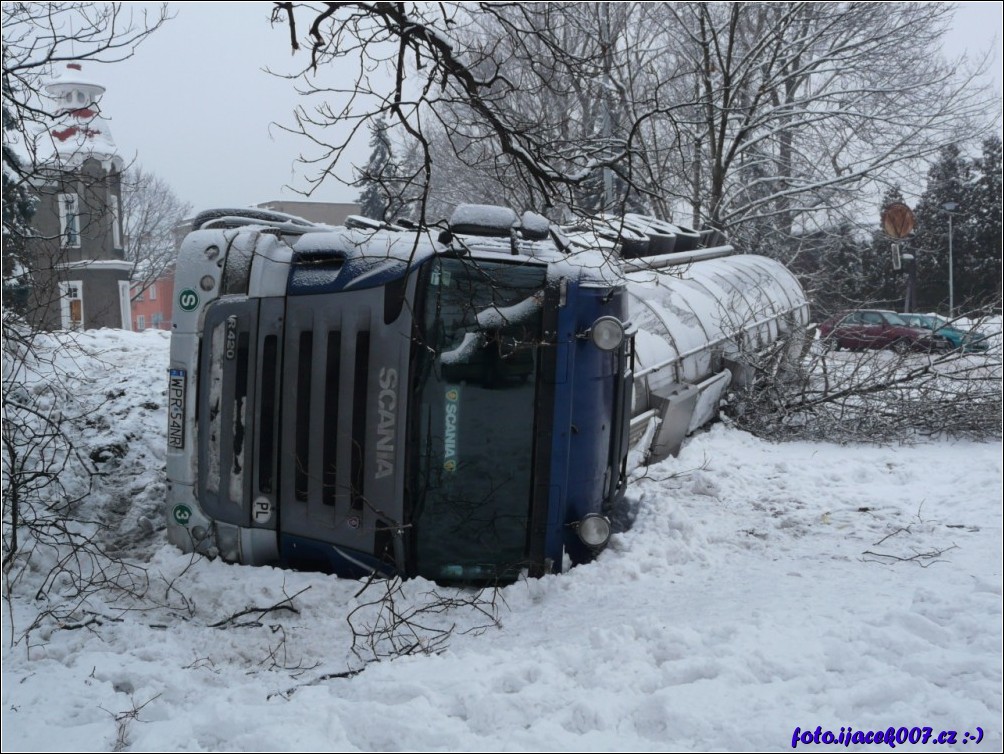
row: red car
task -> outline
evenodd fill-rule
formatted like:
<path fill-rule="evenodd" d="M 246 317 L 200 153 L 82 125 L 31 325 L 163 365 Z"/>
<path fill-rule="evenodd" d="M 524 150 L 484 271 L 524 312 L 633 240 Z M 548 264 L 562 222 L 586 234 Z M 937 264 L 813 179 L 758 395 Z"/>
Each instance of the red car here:
<path fill-rule="evenodd" d="M 843 313 L 824 322 L 819 327 L 820 337 L 826 347 L 854 349 L 863 348 L 875 349 L 890 348 L 899 353 L 911 351 L 929 351 L 943 349 L 946 345 L 940 337 L 928 330 L 911 326 L 896 312 L 881 310 L 857 310 Z"/>

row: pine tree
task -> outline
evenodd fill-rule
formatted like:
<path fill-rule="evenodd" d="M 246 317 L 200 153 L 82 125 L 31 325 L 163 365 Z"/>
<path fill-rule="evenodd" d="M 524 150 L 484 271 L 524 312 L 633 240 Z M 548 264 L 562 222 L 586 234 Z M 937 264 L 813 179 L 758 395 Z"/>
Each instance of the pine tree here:
<path fill-rule="evenodd" d="M 865 272 L 866 250 L 856 235 L 856 229 L 847 222 L 837 226 L 800 239 L 799 259 L 809 258 L 813 260 L 815 271 L 808 278 L 812 291 L 814 311 L 818 318 L 822 319 L 847 309 L 859 308 L 871 299 L 867 296 Z"/>
<path fill-rule="evenodd" d="M 5 306 L 20 314 L 26 308 L 30 282 L 28 278 L 29 261 L 26 257 L 27 238 L 31 235 L 30 223 L 35 210 L 35 201 L 27 189 L 27 173 L 21 157 L 14 150 L 14 143 L 18 137 L 13 115 L 5 104 L 2 110 L 2 124 L 5 134 L 2 149 L 2 216 L 4 233 L 3 254 L 3 288 Z M 12 132 L 9 140 L 6 132 Z"/>
<path fill-rule="evenodd" d="M 392 186 L 397 176 L 392 147 L 388 134 L 388 124 L 384 118 L 379 118 L 370 125 L 371 134 L 370 143 L 372 150 L 367 166 L 361 171 L 355 185 L 363 187 L 358 199 L 361 215 L 377 220 L 386 220 L 391 204 Z"/>
<path fill-rule="evenodd" d="M 1002 141 L 995 136 L 984 140 L 982 156 L 974 163 L 974 180 L 971 188 L 972 206 L 970 214 L 972 225 L 973 252 L 961 274 L 957 273 L 965 299 L 980 307 L 995 301 L 999 307 L 1001 296 L 1002 260 L 1002 177 Z"/>
<path fill-rule="evenodd" d="M 915 210 L 917 222 L 912 248 L 917 257 L 918 272 L 917 311 L 939 311 L 947 313 L 949 300 L 949 211 L 952 217 L 952 244 L 953 272 L 966 269 L 973 254 L 972 225 L 970 221 L 973 209 L 971 163 L 956 144 L 942 148 L 937 159 L 929 168 L 926 187 Z M 955 304 L 957 309 L 967 300 L 958 294 L 963 290 L 956 286 Z M 945 210 L 954 203 L 955 209 Z"/>

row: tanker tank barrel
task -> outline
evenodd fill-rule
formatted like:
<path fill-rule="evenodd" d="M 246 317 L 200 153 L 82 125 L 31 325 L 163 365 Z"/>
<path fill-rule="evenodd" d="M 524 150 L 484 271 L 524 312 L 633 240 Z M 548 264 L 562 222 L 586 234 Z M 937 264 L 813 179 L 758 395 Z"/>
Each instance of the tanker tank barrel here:
<path fill-rule="evenodd" d="M 583 220 L 563 230 L 578 244 L 621 256 L 620 266 L 626 278 L 635 344 L 634 394 L 630 432 L 633 444 L 646 437 L 650 447 L 642 449 L 651 462 L 677 452 L 685 437 L 717 415 L 717 409 L 729 386 L 742 386 L 753 378 L 748 355 L 798 332 L 808 321 L 808 302 L 799 282 L 784 265 L 767 257 L 738 253 L 719 230 L 697 231 L 653 217 L 629 214 L 622 218 L 607 216 Z M 794 359 L 802 344 L 792 337 L 789 358 Z M 696 237 L 709 245 L 695 248 Z M 638 235 L 647 237 L 647 245 L 638 242 Z"/>
<path fill-rule="evenodd" d="M 717 415 L 717 408 L 729 386 L 743 386 L 753 379 L 747 356 L 796 332 L 808 322 L 808 303 L 800 285 L 791 272 L 777 261 L 754 255 L 736 255 L 730 246 L 635 260 L 625 263 L 632 321 L 637 330 L 632 437 L 645 435 L 644 426 L 654 421 L 659 425 L 647 450 L 649 462 L 677 453 L 684 438 Z M 790 344 L 792 360 L 801 347 L 794 338 Z M 686 262 L 673 258 L 687 256 Z"/>

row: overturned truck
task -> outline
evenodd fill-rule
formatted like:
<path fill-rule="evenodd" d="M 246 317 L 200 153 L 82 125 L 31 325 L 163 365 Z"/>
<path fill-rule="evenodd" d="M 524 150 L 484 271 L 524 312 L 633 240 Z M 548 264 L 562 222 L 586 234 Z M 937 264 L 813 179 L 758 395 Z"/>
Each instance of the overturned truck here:
<path fill-rule="evenodd" d="M 242 563 L 317 568 L 353 578 L 375 573 L 420 576 L 441 582 L 490 583 L 550 572 L 593 558 L 610 537 L 610 515 L 625 493 L 630 449 L 653 461 L 676 451 L 686 435 L 714 417 L 729 382 L 743 377 L 742 356 L 807 323 L 808 306 L 798 282 L 781 264 L 762 257 L 736 254 L 718 239 L 644 217 L 598 218 L 588 225 L 560 229 L 532 212 L 519 217 L 507 208 L 463 205 L 444 229 L 397 227 L 351 217 L 344 227 L 326 227 L 269 211 L 219 210 L 199 215 L 181 248 L 177 265 L 169 382 L 168 533 L 179 547 Z"/>

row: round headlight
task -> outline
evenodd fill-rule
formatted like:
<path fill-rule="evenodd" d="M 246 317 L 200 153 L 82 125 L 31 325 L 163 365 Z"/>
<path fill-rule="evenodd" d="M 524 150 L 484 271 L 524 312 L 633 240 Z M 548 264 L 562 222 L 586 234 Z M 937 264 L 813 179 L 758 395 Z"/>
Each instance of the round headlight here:
<path fill-rule="evenodd" d="M 598 548 L 604 546 L 609 540 L 611 533 L 610 523 L 607 518 L 599 514 L 593 513 L 585 516 L 577 525 L 576 531 L 580 539 L 589 547 Z"/>
<path fill-rule="evenodd" d="M 204 291 L 208 292 L 214 289 L 215 283 L 215 279 L 210 275 L 206 275 L 201 278 L 200 282 L 200 286 Z"/>
<path fill-rule="evenodd" d="M 618 348 L 622 342 L 624 337 L 624 326 L 617 318 L 610 316 L 605 316 L 600 318 L 595 322 L 590 330 L 590 336 L 594 344 L 603 351 L 612 351 Z"/>

